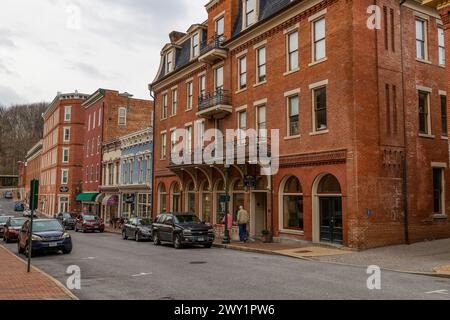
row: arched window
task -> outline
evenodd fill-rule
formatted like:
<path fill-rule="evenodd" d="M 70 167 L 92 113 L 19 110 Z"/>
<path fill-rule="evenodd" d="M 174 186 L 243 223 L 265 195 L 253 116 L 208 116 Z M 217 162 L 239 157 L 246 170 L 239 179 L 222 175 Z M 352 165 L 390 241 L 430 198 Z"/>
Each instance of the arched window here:
<path fill-rule="evenodd" d="M 163 213 L 167 212 L 166 202 L 167 196 L 165 185 L 162 183 L 160 183 L 158 189 L 158 193 L 159 213 Z"/>
<path fill-rule="evenodd" d="M 195 212 L 196 214 L 195 207 L 195 186 L 193 181 L 191 181 L 187 184 L 186 191 L 186 211 L 194 214 Z"/>
<path fill-rule="evenodd" d="M 284 229 L 303 230 L 304 226 L 304 219 L 303 206 L 304 204 L 302 187 L 298 178 L 293 176 L 288 178 L 286 182 L 282 191 L 283 207 L 283 225 Z"/>
<path fill-rule="evenodd" d="M 212 207 L 211 209 L 212 201 L 212 196 L 209 189 L 209 185 L 208 181 L 205 180 L 201 185 L 200 189 L 201 207 L 201 212 L 202 214 L 201 219 L 206 223 L 211 223 L 211 215 Z"/>
<path fill-rule="evenodd" d="M 339 181 L 333 175 L 329 174 L 328 174 L 322 178 L 319 184 L 317 193 L 320 195 L 326 194 L 327 195 L 338 195 L 342 193 Z"/>
<path fill-rule="evenodd" d="M 239 179 L 238 181 L 237 179 L 233 185 L 233 221 L 237 221 L 237 214 L 239 210 L 239 207 L 242 206 L 244 207 L 245 201 L 245 188 L 243 180 Z"/>
<path fill-rule="evenodd" d="M 179 213 L 181 209 L 181 193 L 179 184 L 176 182 L 172 184 L 171 191 L 171 212 L 175 213 Z"/>

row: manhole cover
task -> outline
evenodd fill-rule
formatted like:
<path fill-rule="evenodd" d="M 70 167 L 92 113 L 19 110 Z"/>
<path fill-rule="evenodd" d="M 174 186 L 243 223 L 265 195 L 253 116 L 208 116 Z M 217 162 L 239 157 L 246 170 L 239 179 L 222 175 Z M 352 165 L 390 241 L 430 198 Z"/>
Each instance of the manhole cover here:
<path fill-rule="evenodd" d="M 300 251 L 294 252 L 297 254 L 301 254 L 312 253 L 312 251 L 306 250 L 302 250 L 304 251 Z"/>
<path fill-rule="evenodd" d="M 207 262 L 201 261 L 192 261 L 194 262 L 190 262 L 190 264 L 195 265 L 207 264 Z"/>

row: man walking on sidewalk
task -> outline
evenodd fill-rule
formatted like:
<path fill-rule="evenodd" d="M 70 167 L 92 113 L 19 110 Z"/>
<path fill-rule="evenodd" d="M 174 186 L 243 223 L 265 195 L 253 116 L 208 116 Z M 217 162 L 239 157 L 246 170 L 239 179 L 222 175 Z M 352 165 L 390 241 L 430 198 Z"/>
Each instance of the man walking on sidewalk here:
<path fill-rule="evenodd" d="M 239 209 L 238 213 L 237 220 L 239 227 L 239 231 L 240 241 L 244 243 L 247 241 L 247 225 L 249 222 L 250 216 L 249 218 L 249 213 L 245 210 L 243 206 L 240 206 Z"/>

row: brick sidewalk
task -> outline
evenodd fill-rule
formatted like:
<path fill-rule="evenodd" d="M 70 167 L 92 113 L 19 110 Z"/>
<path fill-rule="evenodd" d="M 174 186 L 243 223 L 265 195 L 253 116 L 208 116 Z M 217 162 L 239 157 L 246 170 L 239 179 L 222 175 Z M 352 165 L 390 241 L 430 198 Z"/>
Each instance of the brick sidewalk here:
<path fill-rule="evenodd" d="M 0 245 L 0 300 L 73 300 L 77 298 L 55 280 L 36 268 L 33 268 L 29 275 L 26 271 L 27 266 L 22 260 L 10 252 L 4 247 Z"/>

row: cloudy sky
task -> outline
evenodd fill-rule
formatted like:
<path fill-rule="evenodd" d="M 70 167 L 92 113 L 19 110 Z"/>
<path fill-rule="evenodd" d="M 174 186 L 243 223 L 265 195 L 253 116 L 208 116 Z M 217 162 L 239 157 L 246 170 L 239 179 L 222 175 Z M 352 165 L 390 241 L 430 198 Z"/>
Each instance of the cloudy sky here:
<path fill-rule="evenodd" d="M 204 7 L 208 0 L 1 0 L 0 21 L 0 105 L 46 101 L 51 101 L 58 91 L 92 93 L 100 87 L 133 93 L 136 98 L 149 98 L 147 84 L 153 80 L 159 66 L 160 51 L 168 39 L 169 32 L 173 30 L 186 31 L 191 24 L 204 21 L 207 17 Z"/>

